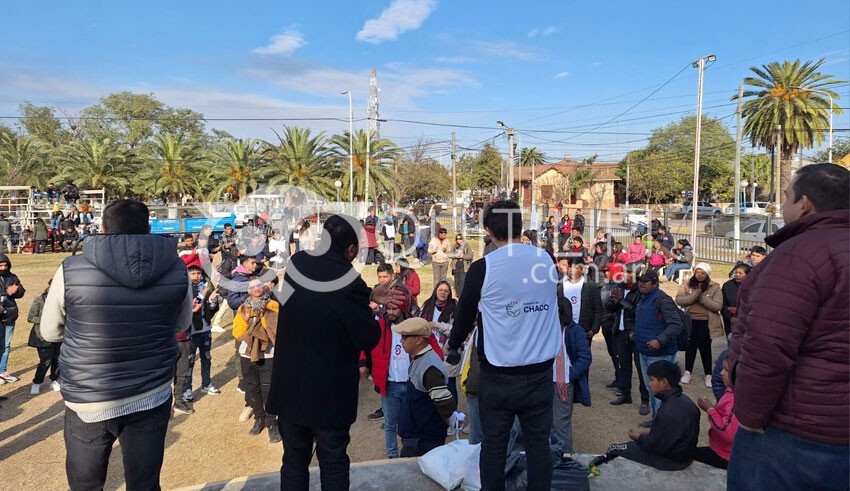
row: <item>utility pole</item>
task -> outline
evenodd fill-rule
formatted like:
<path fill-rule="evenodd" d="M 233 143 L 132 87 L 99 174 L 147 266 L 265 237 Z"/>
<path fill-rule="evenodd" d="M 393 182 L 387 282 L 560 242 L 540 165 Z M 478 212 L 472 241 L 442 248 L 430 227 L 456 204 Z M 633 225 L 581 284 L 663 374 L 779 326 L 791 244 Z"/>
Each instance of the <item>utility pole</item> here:
<path fill-rule="evenodd" d="M 521 209 L 524 208 L 524 202 L 525 204 L 524 195 L 524 187 L 522 179 L 522 150 L 521 133 L 518 132 L 518 164 L 519 172 L 518 170 L 519 178 L 519 196 L 520 202 L 519 204 Z"/>
<path fill-rule="evenodd" d="M 698 215 L 699 191 L 700 150 L 701 138 L 701 121 L 703 97 L 703 81 L 706 62 L 712 62 L 716 60 L 716 56 L 712 55 L 707 55 L 700 58 L 691 65 L 698 69 L 698 96 L 696 122 L 694 167 L 693 190 L 691 204 L 691 213 L 692 217 L 691 230 L 691 245 L 696 254 L 697 219 Z"/>
<path fill-rule="evenodd" d="M 509 161 L 508 165 L 509 171 L 508 176 L 508 195 L 512 194 L 514 189 L 514 160 L 515 156 L 514 141 L 514 131 L 512 128 L 508 128 L 506 131 L 508 137 L 509 145 Z"/>
<path fill-rule="evenodd" d="M 367 120 L 366 143 L 366 171 L 365 178 L 365 196 L 364 201 L 368 209 L 369 203 L 369 193 L 370 171 L 370 151 L 371 129 L 371 119 L 369 111 L 367 109 Z"/>
<path fill-rule="evenodd" d="M 625 207 L 628 211 L 630 205 L 629 202 L 630 187 L 629 189 L 630 181 L 630 154 L 627 154 L 626 165 L 626 186 L 625 203 Z"/>
<path fill-rule="evenodd" d="M 457 216 L 457 193 L 456 170 L 456 161 L 457 157 L 456 152 L 456 133 L 452 131 L 451 157 L 452 177 L 452 207 L 453 223 L 455 231 L 458 231 Z"/>
<path fill-rule="evenodd" d="M 781 158 L 783 141 L 782 130 L 782 125 L 777 125 L 775 131 L 774 164 L 774 183 L 775 194 L 774 198 L 776 205 L 776 211 L 781 210 L 781 197 L 782 190 L 780 189 L 781 181 L 780 177 L 781 173 Z"/>
<path fill-rule="evenodd" d="M 738 93 L 737 116 L 736 145 L 736 153 L 734 171 L 735 169 L 735 178 L 734 187 L 735 191 L 734 206 L 734 230 L 735 250 L 740 251 L 740 224 L 741 190 L 741 165 L 742 121 L 742 110 L 744 86 L 740 84 Z"/>
<path fill-rule="evenodd" d="M 348 95 L 349 103 L 349 179 L 349 212 L 352 217 L 354 214 L 354 190 L 353 167 L 353 161 L 354 157 L 353 152 L 353 116 L 352 95 L 350 90 L 341 93 Z"/>

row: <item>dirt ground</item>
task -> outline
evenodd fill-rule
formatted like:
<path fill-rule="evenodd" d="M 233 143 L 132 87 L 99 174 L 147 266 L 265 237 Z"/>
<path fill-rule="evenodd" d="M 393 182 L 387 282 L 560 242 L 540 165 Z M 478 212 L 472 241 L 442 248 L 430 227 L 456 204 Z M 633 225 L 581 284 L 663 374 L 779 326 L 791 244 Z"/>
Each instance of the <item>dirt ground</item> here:
<path fill-rule="evenodd" d="M 31 326 L 25 320 L 32 298 L 42 291 L 65 254 L 31 256 L 12 255 L 13 271 L 18 274 L 27 290 L 26 297 L 19 302 L 22 319 L 18 320 L 13 338 L 9 364 L 9 371 L 22 379 L 18 383 L 0 385 L 0 395 L 10 398 L 0 404 L 0 465 L 4 489 L 67 489 L 64 468 L 65 453 L 62 433 L 64 408 L 60 394 L 43 385 L 41 395 L 30 396 L 30 386 L 37 360 L 36 350 L 25 346 Z M 195 394 L 195 414 L 174 416 L 170 425 L 161 480 L 164 489 L 233 478 L 238 476 L 276 471 L 281 464 L 282 444 L 270 445 L 265 432 L 258 436 L 248 435 L 251 423 L 239 423 L 237 419 L 243 405 L 243 396 L 236 391 L 238 362 L 234 356 L 232 337 L 229 332 L 214 335 L 212 359 L 213 384 L 223 390 L 220 395 Z M 575 450 L 588 453 L 603 452 L 610 443 L 627 441 L 626 431 L 646 419 L 638 414 L 639 403 L 615 407 L 608 404 L 615 394 L 603 386 L 613 379 L 613 371 L 602 336 L 593 339 L 590 381 L 593 407 L 576 406 L 574 417 Z M 365 379 L 361 384 L 358 419 L 352 428 L 349 452 L 352 463 L 384 458 L 384 439 L 381 423 L 368 421 L 365 416 L 380 406 L 380 398 Z M 124 489 L 120 446 L 117 442 L 110 463 L 106 489 Z M 685 386 L 685 392 L 694 400 L 700 396 L 711 397 L 711 391 L 701 383 L 702 370 L 698 361 L 693 384 Z M 422 281 L 421 303 L 429 295 L 432 283 L 430 266 L 419 270 Z M 374 266 L 363 271 L 364 278 L 370 286 L 375 282 Z M 708 424 L 703 416 L 701 445 L 706 445 Z M 715 357 L 725 346 L 725 340 L 715 340 Z M 674 295 L 674 287 L 668 283 L 661 286 Z M 460 396 L 460 411 L 465 409 L 465 398 Z M 199 367 L 195 366 L 195 381 L 200 380 Z M 633 399 L 639 401 L 635 379 Z M 684 355 L 680 353 L 680 364 L 684 364 Z"/>

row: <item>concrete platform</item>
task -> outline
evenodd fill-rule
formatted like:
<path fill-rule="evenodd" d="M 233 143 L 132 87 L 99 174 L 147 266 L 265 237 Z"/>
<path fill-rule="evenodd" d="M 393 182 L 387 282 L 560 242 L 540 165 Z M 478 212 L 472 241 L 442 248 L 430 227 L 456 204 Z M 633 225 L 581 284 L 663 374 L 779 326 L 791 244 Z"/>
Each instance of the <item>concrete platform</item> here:
<path fill-rule="evenodd" d="M 690 489 L 704 491 L 722 491 L 726 489 L 726 471 L 695 462 L 686 470 L 669 472 L 659 471 L 625 459 L 619 458 L 600 467 L 602 475 L 590 479 L 590 489 L 596 491 L 681 491 Z M 420 472 L 416 458 L 409 459 L 383 460 L 352 464 L 350 474 L 351 490 L 360 491 L 403 489 L 414 491 L 438 491 L 443 489 Z M 280 485 L 278 472 L 236 478 L 232 480 L 205 484 L 182 488 L 177 491 L 257 491 L 278 490 Z M 319 471 L 317 467 L 310 470 L 310 490 L 320 490 Z"/>

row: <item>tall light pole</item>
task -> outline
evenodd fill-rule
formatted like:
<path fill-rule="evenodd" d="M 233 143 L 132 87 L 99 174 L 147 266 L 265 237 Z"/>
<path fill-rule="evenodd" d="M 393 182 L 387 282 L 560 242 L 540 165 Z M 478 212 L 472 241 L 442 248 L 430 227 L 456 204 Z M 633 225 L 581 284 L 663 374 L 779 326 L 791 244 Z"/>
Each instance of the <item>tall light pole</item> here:
<path fill-rule="evenodd" d="M 369 205 L 369 189 L 370 167 L 370 155 L 371 125 L 371 118 L 368 109 L 368 102 L 367 105 L 367 121 L 366 144 L 366 164 L 365 187 L 365 201 L 367 208 Z"/>
<path fill-rule="evenodd" d="M 830 103 L 829 114 L 829 141 L 828 158 L 830 163 L 832 163 L 833 151 L 833 110 L 834 104 L 833 97 L 827 92 L 822 90 L 814 89 L 803 87 L 791 87 L 794 89 L 825 95 L 829 98 Z"/>
<path fill-rule="evenodd" d="M 698 98 L 696 120 L 696 124 L 695 147 L 693 189 L 691 204 L 692 208 L 691 212 L 692 216 L 691 231 L 691 244 L 692 248 L 696 249 L 697 222 L 699 195 L 700 146 L 701 134 L 701 123 L 703 92 L 703 76 L 707 63 L 716 61 L 716 56 L 712 54 L 701 57 L 692 64 L 693 68 L 698 68 Z"/>
<path fill-rule="evenodd" d="M 513 161 L 514 159 L 514 129 L 506 126 L 504 122 L 498 120 L 496 124 L 505 129 L 505 132 L 508 137 L 509 146 L 508 167 L 509 171 L 506 177 L 508 192 L 509 196 L 513 191 L 514 179 L 513 171 L 514 165 Z"/>
<path fill-rule="evenodd" d="M 341 93 L 348 95 L 349 103 L 349 153 L 350 157 L 349 162 L 349 209 L 352 216 L 354 215 L 353 206 L 354 208 L 354 198 L 353 161 L 353 116 L 352 95 L 350 90 Z"/>

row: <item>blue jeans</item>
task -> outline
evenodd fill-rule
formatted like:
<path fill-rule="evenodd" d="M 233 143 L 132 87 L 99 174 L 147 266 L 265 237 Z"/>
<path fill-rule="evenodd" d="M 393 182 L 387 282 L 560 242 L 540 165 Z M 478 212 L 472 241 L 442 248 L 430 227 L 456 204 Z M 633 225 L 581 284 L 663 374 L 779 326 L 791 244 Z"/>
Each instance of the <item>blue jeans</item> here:
<path fill-rule="evenodd" d="M 467 412 L 465 422 L 470 427 L 469 440 L 469 444 L 480 444 L 483 440 L 483 432 L 481 425 L 478 396 L 467 395 Z"/>
<path fill-rule="evenodd" d="M 10 324 L 6 324 L 4 330 L 5 338 L 3 347 L 2 357 L 0 357 L 0 374 L 8 372 L 7 367 L 10 350 L 10 346 L 15 327 L 14 322 Z"/>
<path fill-rule="evenodd" d="M 850 479 L 850 447 L 825 444 L 805 439 L 789 433 L 766 427 L 763 433 L 750 432 L 740 428 L 736 434 L 728 467 L 727 480 L 727 490 L 732 491 L 758 489 L 768 489 L 772 491 L 814 489 L 826 491 L 835 490 L 847 490 Z"/>
<path fill-rule="evenodd" d="M 668 280 L 672 281 L 675 277 L 676 273 L 681 270 L 690 269 L 690 265 L 686 263 L 675 262 L 668 266 L 665 270 L 665 275 Z"/>
<path fill-rule="evenodd" d="M 191 390 L 192 386 L 192 373 L 194 366 L 194 362 L 199 356 L 201 368 L 201 379 L 202 377 L 201 389 L 211 385 L 211 331 L 200 333 L 191 334 L 191 342 L 192 346 L 189 361 L 190 368 L 187 379 L 188 388 Z"/>
<path fill-rule="evenodd" d="M 398 416 L 400 411 L 401 404 L 406 392 L 406 382 L 395 382 L 387 381 L 387 387 L 386 394 L 381 397 L 381 403 L 384 416 L 385 445 L 387 458 L 397 458 L 399 454 L 397 435 Z"/>
<path fill-rule="evenodd" d="M 650 389 L 649 377 L 647 373 L 647 367 L 657 361 L 669 361 L 676 364 L 676 354 L 666 355 L 646 355 L 640 352 L 640 359 L 641 375 L 647 388 Z M 653 396 L 651 400 L 653 419 L 661 404 L 661 400 Z"/>

